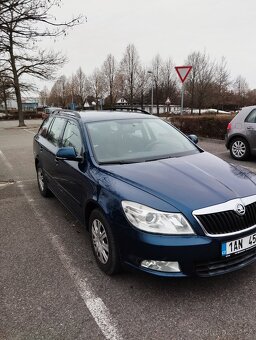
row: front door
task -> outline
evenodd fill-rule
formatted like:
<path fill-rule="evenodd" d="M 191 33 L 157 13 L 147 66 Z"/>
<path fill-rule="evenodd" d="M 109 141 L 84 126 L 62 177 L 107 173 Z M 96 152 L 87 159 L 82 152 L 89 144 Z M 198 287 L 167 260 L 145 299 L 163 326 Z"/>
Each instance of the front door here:
<path fill-rule="evenodd" d="M 82 162 L 66 160 L 59 160 L 56 162 L 57 174 L 57 179 L 63 193 L 63 197 L 65 201 L 65 205 L 67 206 L 82 220 L 83 218 L 85 202 L 88 195 L 91 190 L 91 182 L 88 177 L 87 170 L 88 164 L 85 158 L 85 145 L 84 145 L 81 132 L 77 122 L 70 119 L 67 122 L 64 132 L 61 145 L 63 147 L 74 147 L 76 152 L 77 156 L 81 156 L 85 159 Z"/>

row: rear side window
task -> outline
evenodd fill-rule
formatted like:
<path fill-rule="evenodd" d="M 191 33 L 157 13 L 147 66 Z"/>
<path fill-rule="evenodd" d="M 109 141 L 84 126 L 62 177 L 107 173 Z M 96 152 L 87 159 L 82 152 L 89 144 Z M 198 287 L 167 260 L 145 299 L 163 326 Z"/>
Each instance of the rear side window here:
<path fill-rule="evenodd" d="M 252 123 L 256 123 L 256 109 L 254 109 L 247 117 L 245 120 L 245 122 Z"/>
<path fill-rule="evenodd" d="M 66 120 L 62 118 L 57 118 L 59 117 L 55 118 L 52 125 L 51 126 L 49 132 L 48 130 L 47 138 L 49 142 L 56 146 L 59 146 L 61 139 L 63 129 L 66 122 Z"/>
<path fill-rule="evenodd" d="M 68 121 L 63 135 L 63 139 L 62 146 L 65 147 L 74 147 L 76 151 L 77 155 L 80 155 L 82 150 L 82 141 L 80 132 L 79 128 L 76 123 L 72 121 Z"/>
<path fill-rule="evenodd" d="M 47 137 L 47 133 L 50 125 L 52 121 L 52 117 L 47 117 L 49 118 L 45 119 L 40 128 L 38 132 L 38 134 L 45 138 Z"/>

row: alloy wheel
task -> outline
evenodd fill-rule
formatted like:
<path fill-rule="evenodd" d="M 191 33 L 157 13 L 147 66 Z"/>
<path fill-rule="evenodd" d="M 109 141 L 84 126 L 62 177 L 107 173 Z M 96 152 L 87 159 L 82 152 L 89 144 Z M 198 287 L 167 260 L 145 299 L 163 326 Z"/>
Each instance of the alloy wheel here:
<path fill-rule="evenodd" d="M 240 140 L 238 140 L 234 142 L 232 146 L 232 153 L 233 153 L 235 157 L 240 158 L 244 157 L 244 156 L 246 152 L 246 146 L 244 142 Z"/>
<path fill-rule="evenodd" d="M 93 246 L 96 254 L 98 258 L 101 263 L 105 264 L 108 262 L 109 256 L 109 243 L 106 231 L 103 224 L 97 219 L 95 219 L 92 224 L 92 230 L 91 228 Z"/>
<path fill-rule="evenodd" d="M 37 172 L 38 178 L 38 183 L 41 191 L 43 192 L 45 187 L 44 182 L 44 177 L 43 172 L 41 168 L 38 168 Z"/>

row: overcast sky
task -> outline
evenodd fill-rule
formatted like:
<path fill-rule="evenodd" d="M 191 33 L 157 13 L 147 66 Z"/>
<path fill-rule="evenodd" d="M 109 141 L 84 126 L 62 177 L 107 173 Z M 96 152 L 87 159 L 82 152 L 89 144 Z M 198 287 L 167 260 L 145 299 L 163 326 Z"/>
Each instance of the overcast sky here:
<path fill-rule="evenodd" d="M 246 78 L 250 88 L 256 88 L 256 64 L 255 59 L 256 51 L 255 36 L 255 22 L 256 4 L 255 0 L 134 0 L 63 0 L 62 7 L 55 12 L 57 16 L 64 19 L 80 13 L 87 16 L 87 22 L 73 29 L 65 39 L 61 38 L 56 43 L 50 42 L 47 46 L 61 51 L 68 56 L 69 61 L 59 73 L 70 77 L 80 65 L 86 74 L 90 74 L 96 67 L 100 67 L 108 54 L 113 54 L 119 61 L 122 57 L 126 46 L 130 43 L 135 44 L 143 64 L 149 65 L 153 57 L 159 53 L 164 60 L 170 56 L 176 65 L 183 65 L 184 61 L 191 52 L 198 51 L 205 52 L 214 60 L 219 60 L 223 55 L 226 59 L 232 78 L 241 75 Z M 47 87 L 52 87 L 50 82 Z"/>

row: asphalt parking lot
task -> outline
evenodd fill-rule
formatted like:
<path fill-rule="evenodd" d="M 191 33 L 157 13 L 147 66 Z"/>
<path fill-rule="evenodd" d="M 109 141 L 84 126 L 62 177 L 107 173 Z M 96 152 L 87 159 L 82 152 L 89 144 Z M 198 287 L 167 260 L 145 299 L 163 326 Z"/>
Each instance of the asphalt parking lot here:
<path fill-rule="evenodd" d="M 32 140 L 40 121 L 29 121 L 27 128 L 16 128 L 17 122 L 0 122 L 0 303 L 0 339 L 114 339 L 255 339 L 256 326 L 255 322 L 256 310 L 254 303 L 256 296 L 256 264 L 231 274 L 216 278 L 165 279 L 155 278 L 138 273 L 125 271 L 121 274 L 110 278 L 98 270 L 91 252 L 88 235 L 84 229 L 54 197 L 46 199 L 40 195 L 37 187 L 32 150 Z M 202 148 L 230 162 L 238 163 L 231 159 L 222 141 L 217 141 L 202 139 L 199 144 Z M 256 173 L 256 159 L 241 163 Z"/>

